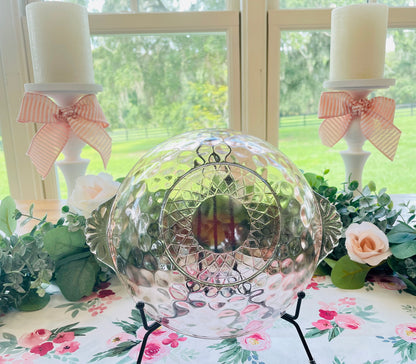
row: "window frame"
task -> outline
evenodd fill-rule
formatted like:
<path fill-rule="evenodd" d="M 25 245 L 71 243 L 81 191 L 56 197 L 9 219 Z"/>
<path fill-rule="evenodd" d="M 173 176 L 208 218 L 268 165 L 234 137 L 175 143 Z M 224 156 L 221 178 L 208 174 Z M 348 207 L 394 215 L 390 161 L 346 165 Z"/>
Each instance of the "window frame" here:
<path fill-rule="evenodd" d="M 25 154 L 33 136 L 36 132 L 37 125 L 17 125 L 16 118 L 24 92 L 24 84 L 33 82 L 33 74 L 26 21 L 24 10 L 26 5 L 34 1 L 26 0 L 3 0 L 0 4 L 0 24 L 4 24 L 9 32 L 1 32 L 0 43 L 1 49 L 6 51 L 0 53 L 0 96 L 4 101 L 0 103 L 0 117 L 10 192 L 15 199 L 22 200 L 47 199 L 58 199 L 59 195 L 56 170 L 52 169 L 46 179 L 42 180 Z M 237 130 L 241 130 L 240 61 L 239 45 L 240 17 L 234 0 L 229 3 L 230 10 L 202 12 L 152 13 L 122 13 L 112 14 L 104 13 L 100 14 L 94 13 L 89 14 L 90 35 L 117 34 L 148 34 L 226 32 L 228 52 L 228 68 L 229 90 L 228 97 L 230 117 L 230 127 Z M 12 44 L 18 45 L 12 48 Z"/>
<path fill-rule="evenodd" d="M 279 122 L 280 88 L 280 53 L 281 31 L 292 31 L 331 30 L 331 13 L 332 9 L 279 9 L 277 0 L 268 12 L 268 66 L 267 103 L 267 140 L 273 144 L 278 145 Z M 416 7 L 389 7 L 388 24 L 388 28 L 416 28 Z M 322 85 L 322 92 L 324 90 Z"/>
<path fill-rule="evenodd" d="M 330 30 L 330 19 L 331 9 L 279 9 L 279 0 L 228 0 L 228 10 L 215 12 L 151 13 L 100 14 L 94 13 L 89 14 L 91 35 L 116 34 L 144 34 L 218 32 L 226 31 L 228 46 L 230 127 L 261 138 L 277 145 L 279 132 L 280 72 L 280 47 L 281 31 L 290 30 Z M 24 11 L 26 4 L 34 0 L 1 0 L 0 5 L 0 23 L 2 27 L 0 34 L 0 119 L 9 184 L 11 195 L 17 200 L 52 199 L 59 198 L 59 194 L 56 174 L 54 170 L 43 181 L 25 153 L 36 130 L 36 125 L 30 124 L 23 125 L 15 123 L 24 91 L 24 84 L 33 82 L 33 74 Z M 399 8 L 389 7 L 389 28 L 416 28 L 416 7 L 407 7 Z"/>

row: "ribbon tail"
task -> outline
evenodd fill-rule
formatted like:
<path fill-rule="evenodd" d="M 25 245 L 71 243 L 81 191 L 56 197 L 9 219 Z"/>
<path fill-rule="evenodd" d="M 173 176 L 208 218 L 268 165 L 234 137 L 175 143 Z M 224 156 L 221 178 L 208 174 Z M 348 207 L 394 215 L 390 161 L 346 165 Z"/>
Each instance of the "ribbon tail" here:
<path fill-rule="evenodd" d="M 60 123 L 48 124 L 43 125 L 39 131 L 34 136 L 27 152 L 27 154 L 31 159 L 32 163 L 35 165 L 37 172 L 42 176 L 43 180 L 48 174 L 55 161 L 64 147 L 69 137 L 69 126 L 65 123 L 58 122 Z"/>
<path fill-rule="evenodd" d="M 381 152 L 388 158 L 393 161 L 398 145 L 401 134 L 401 131 L 390 121 L 378 116 L 373 117 L 370 115 L 362 115 L 361 128 L 366 138 Z"/>
<path fill-rule="evenodd" d="M 102 159 L 105 168 L 106 168 L 110 158 L 111 154 L 112 139 L 106 132 L 102 123 L 98 122 L 91 121 L 79 119 L 74 119 L 69 121 L 69 124 L 74 133 L 82 140 L 96 150 L 100 155 Z"/>
<path fill-rule="evenodd" d="M 319 135 L 323 144 L 329 147 L 333 146 L 344 136 L 348 129 L 352 118 L 350 114 L 342 116 L 329 118 L 324 120 L 321 124 L 319 130 Z"/>

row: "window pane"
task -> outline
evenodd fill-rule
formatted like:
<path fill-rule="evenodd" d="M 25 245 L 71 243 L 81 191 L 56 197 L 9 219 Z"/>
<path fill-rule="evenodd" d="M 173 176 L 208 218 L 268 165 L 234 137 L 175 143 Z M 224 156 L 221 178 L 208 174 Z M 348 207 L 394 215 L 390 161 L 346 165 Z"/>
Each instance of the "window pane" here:
<path fill-rule="evenodd" d="M 0 182 L 0 200 L 4 198 L 10 194 L 9 189 L 5 159 L 3 145 L 3 138 L 0 129 Z"/>
<path fill-rule="evenodd" d="M 225 127 L 229 126 L 228 93 L 228 74 L 226 36 L 225 32 L 204 34 L 119 35 L 93 36 L 93 51 L 95 82 L 103 86 L 103 90 L 97 96 L 110 125 L 108 129 L 113 139 L 113 148 L 108 170 L 115 178 L 125 176 L 140 156 L 152 147 L 172 136 L 188 130 L 204 128 Z M 103 171 L 103 165 L 97 152 L 86 145 L 81 156 L 91 160 L 87 173 L 94 174 Z M 61 176 L 61 191 L 66 189 Z M 60 197 L 65 198 L 65 193 Z"/>
<path fill-rule="evenodd" d="M 311 32 L 282 32 L 281 49 L 281 79 L 279 147 L 300 168 L 307 172 L 321 173 L 324 169 L 330 169 L 327 181 L 338 188 L 345 179 L 344 165 L 339 151 L 348 149 L 343 139 L 332 148 L 328 148 L 321 143 L 318 132 L 321 121 L 317 117 L 320 93 L 325 90 L 322 83 L 329 78 L 329 63 L 330 33 L 323 31 Z M 414 140 L 416 140 L 416 86 L 414 82 L 416 75 L 414 60 L 416 56 L 416 34 L 414 30 L 393 30 L 388 33 L 385 73 L 385 78 L 396 78 L 396 85 L 387 90 L 376 90 L 369 97 L 386 95 L 395 99 L 396 103 L 395 125 L 401 129 L 402 133 L 394 161 L 389 160 L 368 141 L 365 142 L 363 149 L 372 153 L 364 166 L 362 182 L 366 184 L 371 180 L 375 181 L 378 188 L 387 187 L 389 193 L 410 193 L 416 179 L 416 169 L 407 167 L 412 165 L 414 152 Z M 406 182 L 402 177 L 406 170 Z"/>
<path fill-rule="evenodd" d="M 60 1 L 71 2 L 85 6 L 89 12 L 97 13 L 116 12 L 170 12 L 193 11 L 203 11 L 226 10 L 226 0 L 57 0 Z M 45 0 L 48 1 L 56 1 L 54 0 Z"/>
<path fill-rule="evenodd" d="M 359 1 L 355 0 L 317 0 L 313 1 L 307 0 L 280 0 L 279 4 L 281 9 L 308 8 L 332 8 L 361 3 L 367 3 L 367 0 L 363 0 Z M 414 6 L 416 1 L 412 0 L 378 0 L 377 3 L 384 4 L 395 7 L 401 7 Z"/>

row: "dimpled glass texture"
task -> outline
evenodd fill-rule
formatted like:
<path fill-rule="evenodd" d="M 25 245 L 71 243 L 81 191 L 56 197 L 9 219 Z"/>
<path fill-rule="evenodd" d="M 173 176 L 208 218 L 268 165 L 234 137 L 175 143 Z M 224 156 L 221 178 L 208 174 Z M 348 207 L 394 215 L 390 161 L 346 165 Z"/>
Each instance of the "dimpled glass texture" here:
<path fill-rule="evenodd" d="M 140 159 L 121 184 L 112 207 L 108 230 L 109 250 L 119 277 L 136 301 L 145 302 L 145 312 L 153 319 L 178 332 L 195 337 L 215 339 L 237 337 L 271 326 L 297 298 L 297 293 L 305 289 L 319 261 L 322 238 L 321 216 L 313 193 L 302 174 L 290 160 L 273 146 L 257 138 L 226 130 L 200 130 L 179 135 L 157 146 Z"/>

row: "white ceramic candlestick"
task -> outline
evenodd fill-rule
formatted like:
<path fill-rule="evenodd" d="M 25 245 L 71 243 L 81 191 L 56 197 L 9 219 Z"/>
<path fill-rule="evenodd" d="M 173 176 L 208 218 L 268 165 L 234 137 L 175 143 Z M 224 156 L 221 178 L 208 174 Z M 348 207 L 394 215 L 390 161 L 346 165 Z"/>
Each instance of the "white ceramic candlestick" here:
<path fill-rule="evenodd" d="M 351 122 L 347 131 L 343 138 L 347 142 L 348 149 L 340 152 L 340 154 L 344 162 L 345 170 L 345 181 L 358 181 L 360 189 L 362 186 L 362 176 L 365 164 L 371 153 L 362 149 L 366 140 L 367 140 L 361 129 L 361 121 L 360 117 L 355 117 Z M 362 80 L 330 81 L 324 82 L 324 87 L 338 91 L 346 91 L 355 99 L 366 98 L 372 90 L 387 88 L 395 84 L 395 79 L 364 79 Z"/>
<path fill-rule="evenodd" d="M 362 173 L 366 162 L 371 153 L 362 149 L 366 140 L 366 138 L 363 133 L 360 125 L 361 121 L 360 117 L 357 117 L 352 120 L 346 133 L 343 137 L 347 144 L 348 149 L 340 152 L 340 154 L 344 162 L 345 168 L 345 181 L 357 181 L 361 187 L 362 184 Z M 370 92 L 370 90 L 364 90 L 362 91 L 349 91 L 350 95 L 355 99 L 365 98 Z"/>
<path fill-rule="evenodd" d="M 92 84 L 67 84 L 63 83 L 49 84 L 25 84 L 25 91 L 28 92 L 40 93 L 53 99 L 56 104 L 61 107 L 68 107 L 73 105 L 78 99 L 87 94 L 97 93 L 103 89 L 100 85 Z M 90 160 L 81 158 L 81 153 L 85 143 L 76 135 L 71 130 L 68 141 L 62 151 L 65 159 L 55 162 L 57 166 L 61 169 L 65 179 L 67 187 L 68 197 L 70 196 L 74 188 L 77 177 L 84 176 Z"/>

